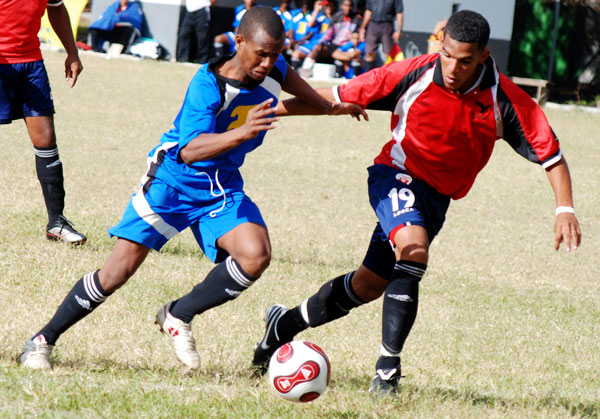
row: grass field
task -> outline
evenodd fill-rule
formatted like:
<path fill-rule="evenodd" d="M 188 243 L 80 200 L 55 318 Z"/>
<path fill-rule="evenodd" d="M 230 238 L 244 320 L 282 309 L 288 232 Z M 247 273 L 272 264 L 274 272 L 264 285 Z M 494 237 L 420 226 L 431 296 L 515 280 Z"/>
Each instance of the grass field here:
<path fill-rule="evenodd" d="M 193 326 L 203 364 L 198 374 L 184 376 L 167 341 L 153 325 L 154 314 L 162 304 L 189 291 L 212 267 L 187 231 L 176 237 L 159 253 L 154 252 L 127 285 L 90 316 L 70 329 L 57 343 L 54 370 L 40 373 L 22 369 L 14 362 L 25 341 L 48 320 L 78 277 L 102 265 L 114 245 L 105 230 L 118 221 L 145 168 L 145 155 L 171 125 L 196 67 L 145 61 L 109 60 L 93 55 L 83 55 L 85 69 L 77 86 L 70 91 L 63 80 L 63 53 L 45 52 L 57 109 L 56 124 L 67 189 L 67 214 L 89 238 L 88 244 L 77 249 L 46 241 L 43 235 L 46 217 L 34 164 L 34 156 L 22 121 L 0 127 L 0 282 L 0 417 L 314 417 L 351 418 L 374 417 L 598 417 L 600 413 L 600 235 L 599 116 L 577 111 L 546 111 L 571 166 L 577 211 L 584 236 L 582 249 L 571 253 L 553 251 L 554 198 L 543 170 L 519 157 L 502 140 L 467 198 L 452 203 L 445 227 L 432 246 L 429 269 L 422 283 L 419 317 L 403 353 L 403 381 L 399 398 L 374 401 L 367 394 L 380 344 L 381 300 L 361 307 L 339 321 L 303 333 L 299 338 L 314 341 L 328 353 L 332 364 L 332 382 L 326 395 L 309 405 L 287 403 L 271 392 L 267 380 L 250 378 L 249 366 L 255 342 L 263 335 L 263 309 L 273 301 L 293 306 L 314 292 L 326 280 L 355 268 L 361 261 L 375 222 L 366 196 L 366 169 L 389 135 L 389 114 L 370 112 L 370 123 L 360 123 L 345 117 L 296 117 L 282 120 L 260 148 L 249 155 L 243 169 L 247 192 L 262 210 L 273 242 L 273 261 L 264 276 L 239 299 L 195 318 Z"/>

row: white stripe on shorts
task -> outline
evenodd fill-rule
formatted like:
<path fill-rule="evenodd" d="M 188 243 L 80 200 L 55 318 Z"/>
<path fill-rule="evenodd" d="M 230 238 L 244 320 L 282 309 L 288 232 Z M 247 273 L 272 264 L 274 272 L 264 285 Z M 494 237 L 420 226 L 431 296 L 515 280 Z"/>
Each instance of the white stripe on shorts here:
<path fill-rule="evenodd" d="M 143 187 L 141 187 L 132 199 L 132 203 L 135 210 L 140 217 L 166 238 L 169 239 L 178 234 L 178 230 L 174 227 L 170 225 L 159 215 L 154 212 L 147 201 L 144 194 Z"/>

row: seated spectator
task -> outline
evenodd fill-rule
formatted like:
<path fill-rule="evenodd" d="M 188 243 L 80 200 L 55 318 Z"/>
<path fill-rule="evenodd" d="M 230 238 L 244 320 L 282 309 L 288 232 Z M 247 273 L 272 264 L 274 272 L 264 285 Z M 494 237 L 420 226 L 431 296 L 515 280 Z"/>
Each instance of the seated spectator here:
<path fill-rule="evenodd" d="M 333 14 L 334 5 L 333 1 L 323 0 L 315 3 L 314 9 L 308 21 L 308 25 L 312 32 L 312 36 L 303 44 L 296 45 L 291 57 L 291 66 L 297 71 L 305 57 L 309 55 L 313 50 L 321 41 L 327 30 Z"/>
<path fill-rule="evenodd" d="M 287 32 L 287 37 L 289 41 L 288 49 L 294 51 L 296 47 L 305 43 L 313 36 L 317 29 L 314 25 L 312 28 L 309 24 L 312 14 L 310 10 L 310 0 L 302 0 L 301 7 L 300 9 L 295 9 L 291 11 L 292 18 L 290 28 Z"/>
<path fill-rule="evenodd" d="M 360 74 L 364 71 L 365 61 L 365 42 L 360 42 L 360 36 L 359 32 L 352 33 L 350 41 L 338 48 L 332 53 L 332 57 L 336 66 L 336 73 L 339 77 L 343 77 L 350 79 Z"/>
<path fill-rule="evenodd" d="M 118 0 L 113 3 L 101 14 L 99 18 L 90 25 L 88 35 L 88 43 L 90 43 L 93 50 L 99 52 L 107 52 L 108 48 L 105 47 L 105 43 L 122 45 L 122 52 L 128 53 L 130 47 L 141 34 L 143 21 L 143 15 L 138 1 Z"/>
<path fill-rule="evenodd" d="M 215 36 L 214 41 L 215 56 L 219 56 L 231 54 L 235 51 L 235 35 L 236 33 L 242 18 L 246 12 L 248 10 L 255 5 L 255 0 L 244 0 L 245 3 L 235 8 L 234 14 L 233 31 L 229 31 Z"/>
<path fill-rule="evenodd" d="M 352 0 L 343 0 L 340 10 L 331 19 L 330 24 L 322 39 L 305 59 L 299 73 L 304 77 L 310 77 L 312 74 L 312 69 L 316 61 L 330 61 L 332 54 L 336 49 L 350 41 L 351 34 L 360 28 L 362 19 L 353 10 L 353 5 Z"/>
<path fill-rule="evenodd" d="M 284 26 L 286 33 L 292 28 L 292 12 L 289 8 L 289 0 L 282 0 L 279 6 L 272 7 L 275 11 L 280 17 Z"/>

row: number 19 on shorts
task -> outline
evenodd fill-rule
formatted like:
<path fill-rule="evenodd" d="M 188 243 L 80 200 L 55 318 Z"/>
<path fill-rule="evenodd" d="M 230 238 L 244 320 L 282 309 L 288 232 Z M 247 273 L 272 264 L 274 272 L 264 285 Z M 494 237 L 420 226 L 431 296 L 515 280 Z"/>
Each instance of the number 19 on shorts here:
<path fill-rule="evenodd" d="M 392 207 L 393 215 L 395 217 L 408 212 L 414 211 L 413 207 L 415 200 L 415 195 L 410 189 L 406 188 L 402 188 L 399 190 L 396 188 L 392 188 L 387 196 L 390 198 Z"/>

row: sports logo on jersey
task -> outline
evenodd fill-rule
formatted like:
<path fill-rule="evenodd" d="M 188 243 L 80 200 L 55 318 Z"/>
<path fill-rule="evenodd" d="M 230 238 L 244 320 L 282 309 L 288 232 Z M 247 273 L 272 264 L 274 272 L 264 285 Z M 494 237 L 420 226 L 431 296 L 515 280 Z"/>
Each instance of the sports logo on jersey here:
<path fill-rule="evenodd" d="M 403 173 L 400 173 L 396 175 L 396 180 L 398 180 L 407 185 L 408 185 L 413 182 L 411 181 L 413 180 L 411 176 L 407 174 Z"/>
<path fill-rule="evenodd" d="M 233 109 L 231 114 L 231 118 L 234 119 L 227 128 L 227 131 L 240 127 L 245 123 L 249 110 L 257 105 L 240 105 Z"/>
<path fill-rule="evenodd" d="M 487 106 L 482 103 L 478 101 L 475 101 L 476 105 L 480 107 L 480 112 L 483 113 L 488 109 L 492 106 L 491 105 L 487 105 Z"/>

